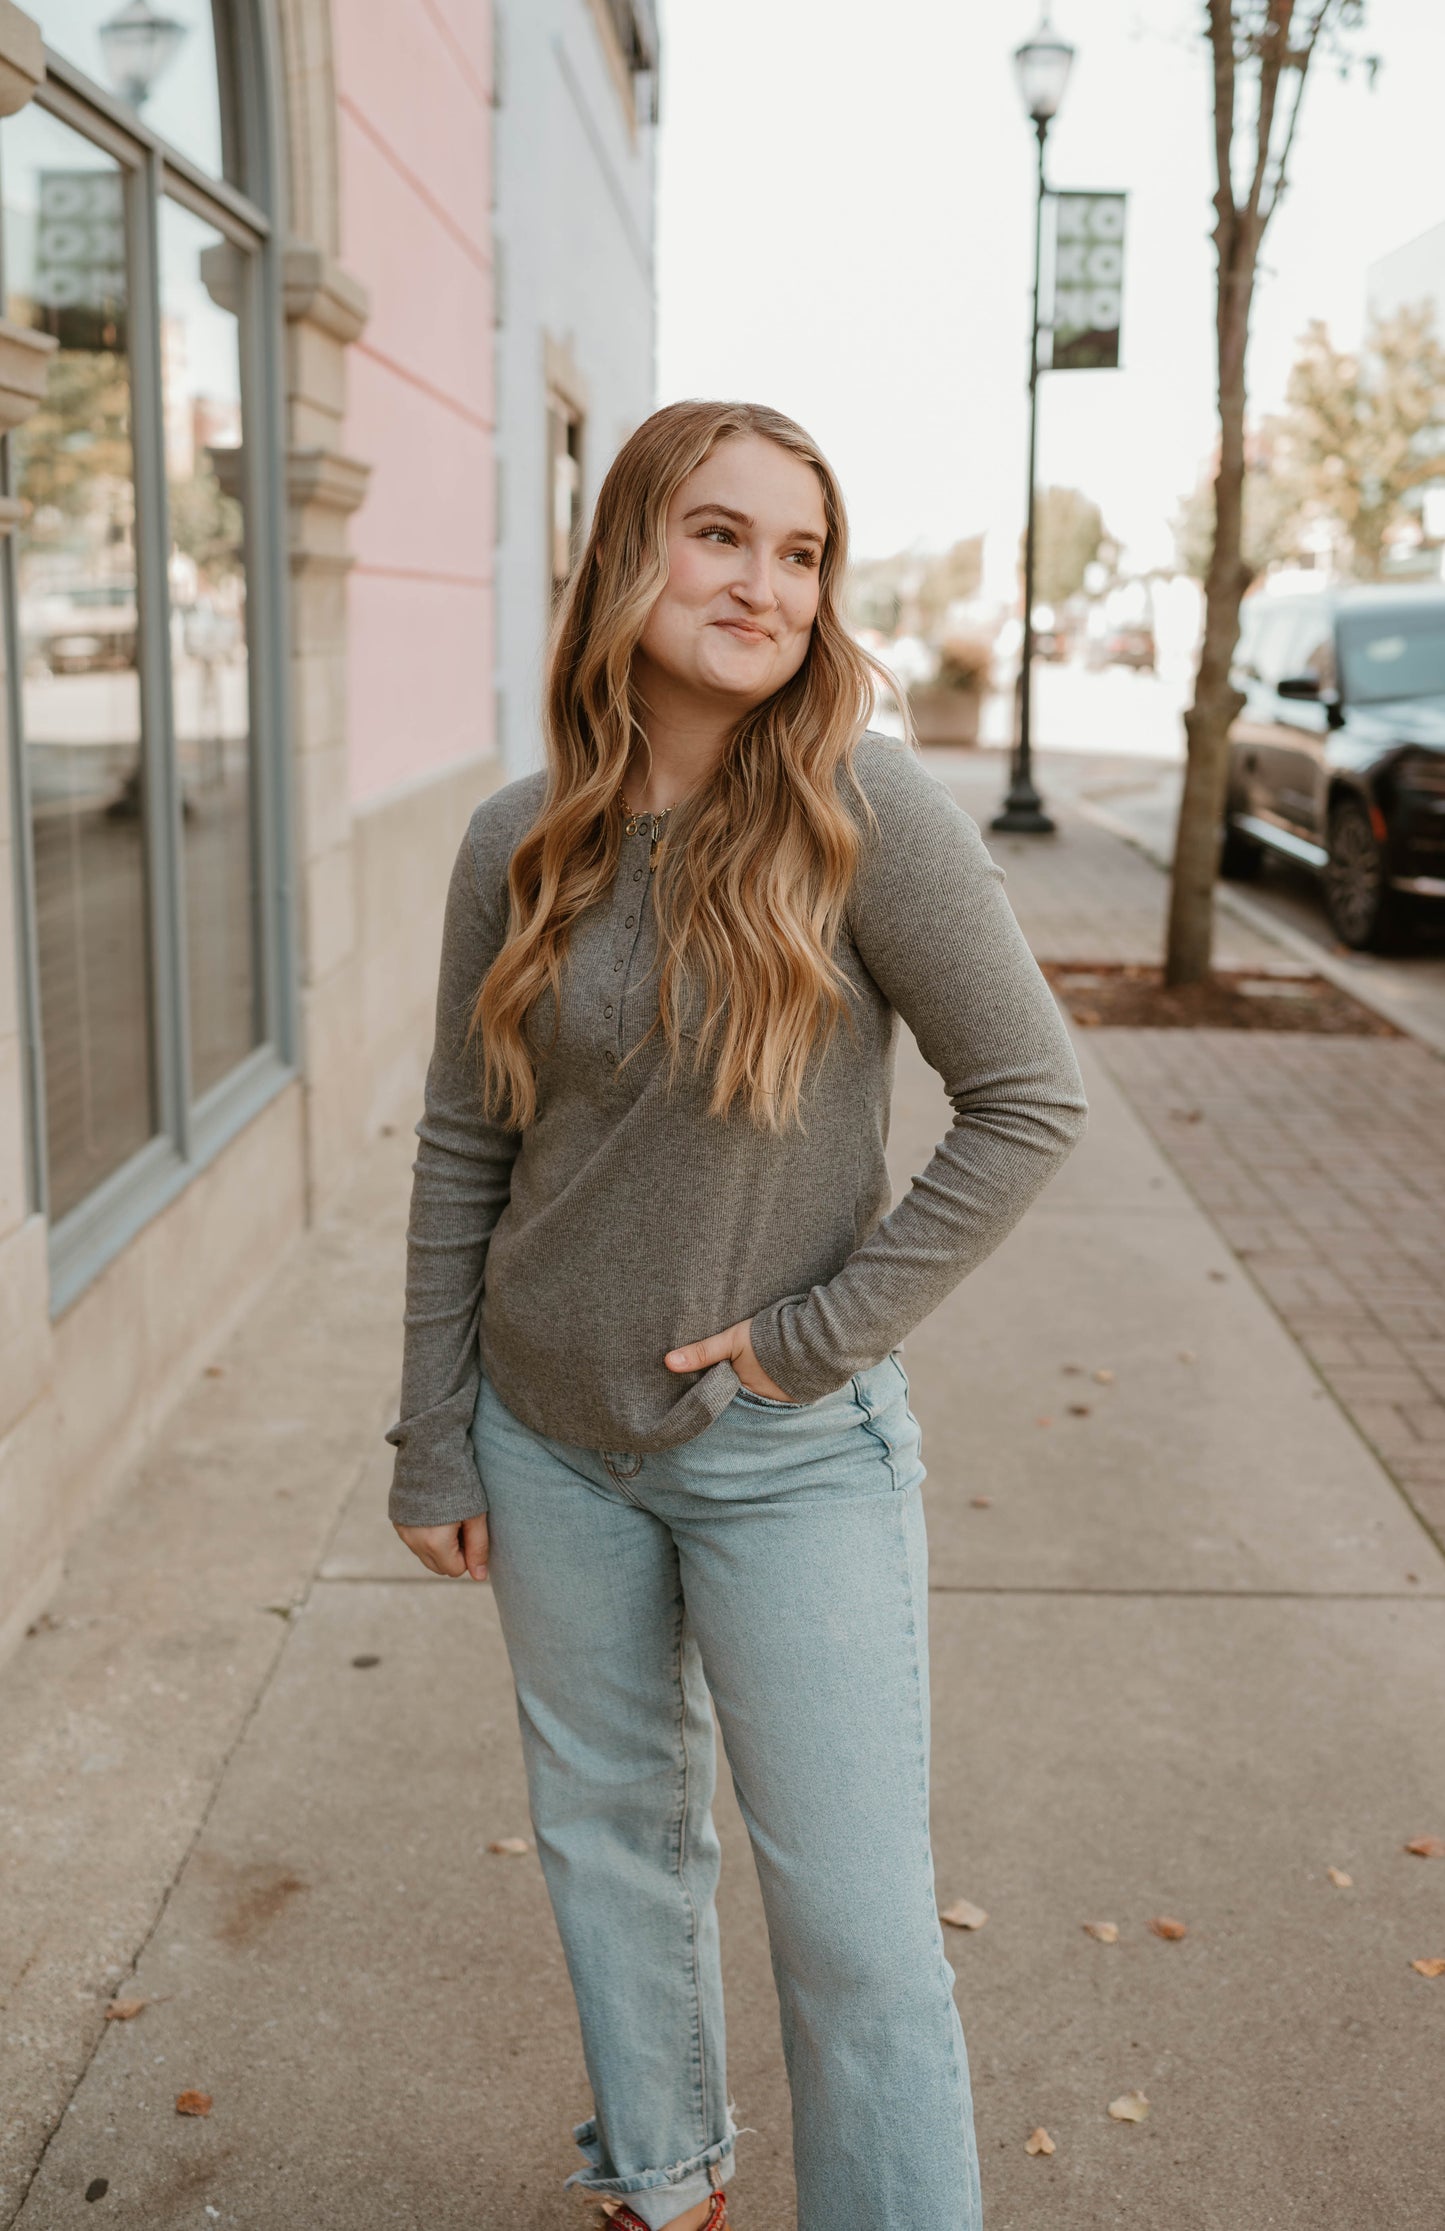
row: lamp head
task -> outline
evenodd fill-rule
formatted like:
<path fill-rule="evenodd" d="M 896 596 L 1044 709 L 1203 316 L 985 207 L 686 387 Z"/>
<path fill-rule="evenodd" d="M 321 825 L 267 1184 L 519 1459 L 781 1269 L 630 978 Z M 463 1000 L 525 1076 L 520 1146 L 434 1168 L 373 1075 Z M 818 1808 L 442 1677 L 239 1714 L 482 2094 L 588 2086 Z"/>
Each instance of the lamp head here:
<path fill-rule="evenodd" d="M 115 16 L 100 26 L 98 35 L 106 70 L 117 93 L 133 108 L 140 109 L 186 37 L 186 25 L 156 12 L 145 0 L 128 0 Z"/>
<path fill-rule="evenodd" d="M 1060 107 L 1076 50 L 1052 29 L 1046 8 L 1040 25 L 1033 35 L 1016 49 L 1013 57 L 1017 82 L 1025 111 L 1037 127 L 1045 129 Z"/>

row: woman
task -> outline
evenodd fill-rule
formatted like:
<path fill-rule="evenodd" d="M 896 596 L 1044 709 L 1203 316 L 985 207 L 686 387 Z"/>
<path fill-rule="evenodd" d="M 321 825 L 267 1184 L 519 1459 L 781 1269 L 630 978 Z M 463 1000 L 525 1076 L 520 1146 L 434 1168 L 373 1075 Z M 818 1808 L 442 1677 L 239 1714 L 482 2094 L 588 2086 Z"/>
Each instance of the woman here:
<path fill-rule="evenodd" d="M 802 2231 L 980 2224 L 966 2056 L 938 1925 L 928 1834 L 924 1472 L 897 1343 L 1004 1237 L 1080 1135 L 1084 1106 L 1071 1046 L 974 826 L 904 746 L 863 732 L 876 672 L 841 624 L 845 513 L 833 472 L 797 424 L 763 407 L 690 402 L 655 413 L 614 461 L 554 635 L 546 693 L 547 770 L 491 795 L 475 813 L 453 872 L 410 1226 L 404 1375 L 390 1516 L 431 1571 L 493 1581 L 517 1689 L 535 1836 L 576 1994 L 595 2113 L 575 2134 L 586 2164 L 571 2181 L 618 2202 L 613 2231 L 724 2231 L 732 2143 L 718 1958 L 712 1699 L 757 1863 L 782 2011 Z M 924 1172 L 891 1214 L 884 1155 L 898 1017 L 947 1084 L 955 1118 Z"/>

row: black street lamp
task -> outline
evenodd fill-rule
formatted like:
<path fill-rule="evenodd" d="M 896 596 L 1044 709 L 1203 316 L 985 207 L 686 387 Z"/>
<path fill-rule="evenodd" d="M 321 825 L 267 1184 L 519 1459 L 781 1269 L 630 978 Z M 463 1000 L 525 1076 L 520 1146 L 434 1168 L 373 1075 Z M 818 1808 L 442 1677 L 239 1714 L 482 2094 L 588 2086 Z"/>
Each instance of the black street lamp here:
<path fill-rule="evenodd" d="M 1017 738 L 1010 787 L 1001 812 L 991 821 L 993 830 L 1052 834 L 1054 826 L 1031 779 L 1033 623 L 1036 529 L 1036 451 L 1039 354 L 1042 223 L 1046 192 L 1044 160 L 1047 130 L 1062 101 L 1075 50 L 1052 30 L 1046 7 L 1038 30 L 1014 52 L 1015 71 L 1022 101 L 1036 132 L 1038 150 L 1031 335 L 1029 365 L 1028 485 L 1025 542 L 1023 631 L 1018 688 Z"/>

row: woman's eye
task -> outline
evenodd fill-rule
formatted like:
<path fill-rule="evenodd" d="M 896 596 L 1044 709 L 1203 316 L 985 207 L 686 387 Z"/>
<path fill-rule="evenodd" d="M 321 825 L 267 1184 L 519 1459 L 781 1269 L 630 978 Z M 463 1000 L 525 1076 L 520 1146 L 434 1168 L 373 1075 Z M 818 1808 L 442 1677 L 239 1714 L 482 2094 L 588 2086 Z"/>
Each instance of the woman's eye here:
<path fill-rule="evenodd" d="M 730 542 L 735 539 L 730 529 L 720 526 L 711 526 L 701 531 L 701 538 L 706 539 L 715 537 Z"/>
<path fill-rule="evenodd" d="M 818 553 L 808 547 L 789 554 L 806 568 L 812 568 L 818 564 Z"/>

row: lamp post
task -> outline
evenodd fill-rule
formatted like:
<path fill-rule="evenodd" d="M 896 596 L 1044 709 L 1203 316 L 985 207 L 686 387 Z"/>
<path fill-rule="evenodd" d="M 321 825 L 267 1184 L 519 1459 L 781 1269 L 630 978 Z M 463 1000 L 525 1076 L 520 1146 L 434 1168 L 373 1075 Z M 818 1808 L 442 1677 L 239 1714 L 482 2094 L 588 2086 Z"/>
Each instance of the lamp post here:
<path fill-rule="evenodd" d="M 1036 455 L 1042 230 L 1045 195 L 1045 144 L 1048 128 L 1061 103 L 1075 50 L 1052 30 L 1046 8 L 1036 33 L 1014 52 L 1014 65 L 1021 98 L 1037 135 L 1037 175 L 1029 381 L 1028 480 L 1025 540 L 1023 631 L 1020 661 L 1016 742 L 1010 787 L 1003 808 L 990 824 L 994 830 L 1050 834 L 1054 829 L 1032 780 L 1032 671 L 1034 640 L 1033 618 L 1036 534 Z"/>
<path fill-rule="evenodd" d="M 186 36 L 187 27 L 181 22 L 157 13 L 145 0 L 127 0 L 115 16 L 99 26 L 98 35 L 106 71 L 117 93 L 133 108 L 140 109 Z"/>

